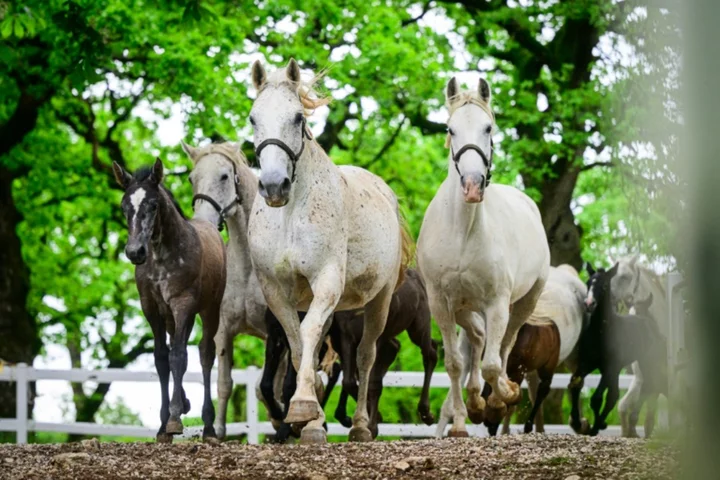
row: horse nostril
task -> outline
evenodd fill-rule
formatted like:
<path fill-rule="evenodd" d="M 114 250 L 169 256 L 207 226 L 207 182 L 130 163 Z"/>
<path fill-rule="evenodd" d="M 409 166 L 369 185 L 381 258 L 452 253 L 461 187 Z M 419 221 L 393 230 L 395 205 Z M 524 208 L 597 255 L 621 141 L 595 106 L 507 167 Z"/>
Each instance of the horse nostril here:
<path fill-rule="evenodd" d="M 290 190 L 291 186 L 291 182 L 289 178 L 286 177 L 283 181 L 282 184 L 281 189 L 282 187 L 282 191 L 286 192 Z"/>
<path fill-rule="evenodd" d="M 261 180 L 258 180 L 258 186 L 259 190 L 264 191 L 265 189 L 265 188 Z"/>
<path fill-rule="evenodd" d="M 144 246 L 141 246 L 136 252 L 139 257 L 144 258 L 146 255 L 146 250 Z"/>
<path fill-rule="evenodd" d="M 462 187 L 465 183 L 465 179 L 464 175 L 461 175 L 460 178 Z"/>

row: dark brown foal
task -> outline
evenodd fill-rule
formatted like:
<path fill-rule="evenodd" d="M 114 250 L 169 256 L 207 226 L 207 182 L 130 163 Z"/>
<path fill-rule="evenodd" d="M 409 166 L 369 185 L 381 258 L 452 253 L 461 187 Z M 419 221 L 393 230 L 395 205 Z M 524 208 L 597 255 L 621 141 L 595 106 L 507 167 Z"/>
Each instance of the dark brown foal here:
<path fill-rule="evenodd" d="M 543 322 L 535 322 L 531 320 L 522 326 L 519 332 L 515 343 L 508 358 L 507 374 L 510 380 L 520 385 L 528 372 L 535 372 L 540 380 L 535 398 L 530 398 L 533 403 L 531 412 L 524 426 L 525 433 L 532 432 L 534 420 L 544 400 L 550 392 L 553 376 L 558 365 L 561 345 L 559 331 L 555 323 L 549 321 Z M 493 408 L 489 403 L 486 407 L 484 423 L 490 435 L 494 436 L 497 432 L 498 427 L 508 412 L 507 408 Z M 486 400 L 493 391 L 489 383 L 485 383 L 482 395 Z"/>
<path fill-rule="evenodd" d="M 373 436 L 377 437 L 377 426 L 380 421 L 378 406 L 382 388 L 382 380 L 399 352 L 400 344 L 394 337 L 407 330 L 410 340 L 421 349 L 425 376 L 418 408 L 422 421 L 431 426 L 435 421 L 429 407 L 429 390 L 431 377 L 437 362 L 437 343 L 431 337 L 431 317 L 424 283 L 418 272 L 412 269 L 407 269 L 404 283 L 395 293 L 392 299 L 385 330 L 378 340 L 376 359 L 370 377 L 368 399 L 369 427 Z M 363 320 L 362 309 L 344 312 L 336 312 L 330 333 L 334 348 L 340 357 L 343 373 L 342 391 L 334 417 L 347 428 L 353 424 L 346 411 L 347 395 L 357 398 L 357 349 L 363 333 Z"/>
<path fill-rule="evenodd" d="M 180 416 L 191 409 L 182 385 L 182 380 L 187 368 L 187 344 L 197 313 L 201 317 L 203 330 L 200 351 L 204 388 L 202 415 L 204 425 L 203 439 L 210 442 L 217 437 L 213 426 L 215 414 L 210 394 L 210 375 L 215 356 L 214 337 L 219 325 L 219 311 L 226 283 L 226 258 L 224 244 L 215 226 L 201 220 L 187 220 L 170 192 L 162 185 L 163 167 L 159 158 L 151 168 L 143 168 L 131 175 L 115 162 L 113 168 L 116 179 L 125 191 L 122 201 L 122 208 L 128 223 L 128 242 L 125 250 L 127 258 L 136 265 L 135 276 L 143 312 L 153 331 L 155 364 L 160 379 L 162 399 L 160 428 L 157 434 L 157 442 L 172 442 L 172 435 L 184 433 Z M 174 386 L 172 400 L 169 399 L 169 377 L 172 371 Z M 170 350 L 166 340 L 167 333 L 170 337 Z"/>

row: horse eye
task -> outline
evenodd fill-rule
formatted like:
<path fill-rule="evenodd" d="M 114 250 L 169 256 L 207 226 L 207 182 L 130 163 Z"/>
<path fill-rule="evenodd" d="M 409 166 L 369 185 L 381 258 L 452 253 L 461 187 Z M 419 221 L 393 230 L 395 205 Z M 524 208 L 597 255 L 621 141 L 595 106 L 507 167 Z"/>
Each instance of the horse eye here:
<path fill-rule="evenodd" d="M 256 125 L 255 120 L 251 115 L 249 118 L 249 120 L 250 122 L 253 127 Z"/>
<path fill-rule="evenodd" d="M 227 174 L 223 174 L 220 179 L 222 181 L 226 181 L 228 179 L 228 175 Z"/>
<path fill-rule="evenodd" d="M 486 129 L 486 133 L 489 134 L 490 134 L 492 130 L 492 126 L 488 126 Z"/>
<path fill-rule="evenodd" d="M 447 129 L 447 130 L 450 135 L 453 136 L 455 134 L 453 130 L 450 128 Z"/>
<path fill-rule="evenodd" d="M 295 117 L 294 122 L 295 124 L 299 124 L 302 122 L 303 118 L 303 114 L 301 113 L 297 113 Z"/>
<path fill-rule="evenodd" d="M 189 175 L 188 180 L 191 185 L 193 184 L 193 180 L 191 176 L 190 177 Z"/>

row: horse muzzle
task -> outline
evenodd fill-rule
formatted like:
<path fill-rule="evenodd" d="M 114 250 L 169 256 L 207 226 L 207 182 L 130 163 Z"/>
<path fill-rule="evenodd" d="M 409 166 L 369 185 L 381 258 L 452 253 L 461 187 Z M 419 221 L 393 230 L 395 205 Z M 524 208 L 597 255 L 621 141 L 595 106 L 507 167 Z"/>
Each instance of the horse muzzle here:
<path fill-rule="evenodd" d="M 265 180 L 261 177 L 259 181 L 259 193 L 264 198 L 267 205 L 271 207 L 283 207 L 288 203 L 292 184 L 289 178 L 286 176 L 281 179 L 275 179 Z"/>
<path fill-rule="evenodd" d="M 464 199 L 466 203 L 480 203 L 483 201 L 486 181 L 484 175 L 474 174 L 461 177 L 461 182 L 463 189 Z"/>
<path fill-rule="evenodd" d="M 126 246 L 125 253 L 128 259 L 135 265 L 140 265 L 145 263 L 147 259 L 147 248 L 141 242 L 136 244 L 129 244 Z"/>

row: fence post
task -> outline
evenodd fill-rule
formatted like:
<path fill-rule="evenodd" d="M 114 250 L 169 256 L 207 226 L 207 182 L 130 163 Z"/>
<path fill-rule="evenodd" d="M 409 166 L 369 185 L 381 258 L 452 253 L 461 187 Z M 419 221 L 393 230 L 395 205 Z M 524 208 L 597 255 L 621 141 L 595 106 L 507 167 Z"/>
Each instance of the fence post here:
<path fill-rule="evenodd" d="M 26 444 L 28 435 L 28 366 L 24 363 L 18 363 L 15 368 L 16 374 L 16 444 Z"/>
<path fill-rule="evenodd" d="M 247 379 L 246 386 L 246 419 L 248 426 L 248 431 L 247 438 L 248 444 L 259 444 L 258 419 L 258 402 L 255 390 L 255 386 L 259 376 L 257 367 L 253 366 L 249 366 L 246 370 Z"/>

